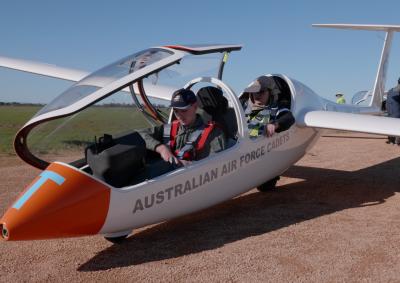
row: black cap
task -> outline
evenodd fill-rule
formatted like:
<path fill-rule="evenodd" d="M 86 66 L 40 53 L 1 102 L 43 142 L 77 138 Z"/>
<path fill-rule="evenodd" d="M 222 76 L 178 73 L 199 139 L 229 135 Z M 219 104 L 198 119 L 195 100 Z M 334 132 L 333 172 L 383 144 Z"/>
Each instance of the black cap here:
<path fill-rule="evenodd" d="M 172 95 L 170 107 L 178 109 L 186 109 L 188 108 L 197 101 L 196 95 L 191 90 L 185 89 L 180 89 L 176 91 Z"/>

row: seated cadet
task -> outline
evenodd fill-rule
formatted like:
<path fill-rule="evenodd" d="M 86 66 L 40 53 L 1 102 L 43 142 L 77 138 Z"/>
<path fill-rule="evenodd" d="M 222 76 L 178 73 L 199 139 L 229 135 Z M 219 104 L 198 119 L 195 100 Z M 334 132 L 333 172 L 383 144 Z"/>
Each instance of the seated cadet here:
<path fill-rule="evenodd" d="M 217 127 L 214 122 L 204 123 L 201 117 L 196 112 L 198 106 L 197 97 L 191 90 L 183 89 L 179 89 L 173 93 L 171 100 L 171 106 L 177 119 L 173 123 L 159 126 L 143 131 L 140 133 L 146 143 L 146 148 L 159 153 L 163 160 L 173 165 L 185 165 L 189 163 L 193 160 L 199 160 L 205 158 L 211 153 L 218 152 L 226 148 L 226 139 L 221 129 Z"/>
<path fill-rule="evenodd" d="M 245 114 L 248 119 L 247 121 L 249 130 L 249 134 L 252 139 L 265 134 L 268 138 L 276 132 L 288 130 L 295 120 L 292 114 L 288 108 L 286 108 L 283 102 L 279 102 L 276 96 L 272 94 L 273 79 L 265 76 L 260 76 L 243 91 L 249 94 L 249 103 L 245 112 Z"/>

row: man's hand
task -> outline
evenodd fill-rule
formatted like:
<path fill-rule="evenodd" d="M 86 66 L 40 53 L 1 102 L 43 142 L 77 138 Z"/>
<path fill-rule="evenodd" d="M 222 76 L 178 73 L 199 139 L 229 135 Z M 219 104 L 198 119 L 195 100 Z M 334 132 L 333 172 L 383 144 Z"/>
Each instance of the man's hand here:
<path fill-rule="evenodd" d="M 180 164 L 179 160 L 177 159 L 166 145 L 162 144 L 155 148 L 155 151 L 158 152 L 163 160 L 172 164 L 174 163 L 176 164 Z"/>
<path fill-rule="evenodd" d="M 178 165 L 182 165 L 186 166 L 192 163 L 189 161 L 183 160 L 179 160 L 170 150 L 170 148 L 163 144 L 161 144 L 155 148 L 155 151 L 158 152 L 163 160 L 172 164 Z"/>
<path fill-rule="evenodd" d="M 267 124 L 265 130 L 265 134 L 267 137 L 271 137 L 276 131 L 278 127 L 278 125 L 276 124 Z"/>

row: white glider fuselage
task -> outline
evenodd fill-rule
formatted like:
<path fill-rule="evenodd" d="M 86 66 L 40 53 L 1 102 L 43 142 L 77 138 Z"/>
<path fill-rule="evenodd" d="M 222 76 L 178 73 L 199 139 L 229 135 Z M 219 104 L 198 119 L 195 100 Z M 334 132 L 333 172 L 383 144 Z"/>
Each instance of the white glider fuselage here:
<path fill-rule="evenodd" d="M 113 188 L 111 192 L 110 207 L 105 223 L 100 232 L 102 234 L 117 235 L 138 227 L 163 221 L 206 208 L 241 194 L 281 174 L 305 155 L 318 139 L 321 131 L 311 128 L 293 125 L 289 130 L 276 134 L 271 137 L 260 137 L 256 139 L 249 139 L 247 131 L 247 125 L 242 108 L 239 108 L 242 128 L 238 130 L 239 137 L 235 145 L 219 153 L 202 160 L 195 162 L 191 165 L 134 186 L 121 189 Z M 312 100 L 316 102 L 312 109 L 322 109 L 323 105 L 316 94 L 299 82 L 292 83 L 287 77 L 282 76 L 290 86 L 292 93 L 293 110 L 295 115 L 301 115 L 302 111 L 303 100 Z M 236 99 L 236 95 L 232 93 Z"/>
<path fill-rule="evenodd" d="M 241 194 L 281 174 L 303 156 L 319 136 L 317 131 L 307 128 L 292 127 L 290 130 L 276 135 L 268 139 L 259 139 L 255 141 L 247 140 L 241 140 L 234 146 L 212 157 L 197 162 L 193 165 L 159 177 L 139 185 L 122 189 L 111 189 L 111 195 L 109 211 L 105 223 L 100 232 L 102 234 L 108 234 L 132 229 L 146 225 L 156 223 L 193 212 L 219 203 Z"/>

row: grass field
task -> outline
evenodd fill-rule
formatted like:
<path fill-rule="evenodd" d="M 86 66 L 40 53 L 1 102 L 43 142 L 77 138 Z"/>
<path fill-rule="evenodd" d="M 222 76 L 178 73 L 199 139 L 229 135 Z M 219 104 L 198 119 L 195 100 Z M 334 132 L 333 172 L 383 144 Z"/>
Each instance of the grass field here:
<path fill-rule="evenodd" d="M 47 122 L 34 128 L 28 136 L 28 145 L 31 151 L 37 154 L 56 154 L 60 151 L 80 150 L 89 143 L 93 142 L 96 136 L 98 138 L 105 133 L 114 135 L 118 133 L 130 131 L 137 129 L 148 127 L 149 125 L 141 114 L 134 108 L 127 106 L 109 107 L 105 106 L 99 107 L 91 107 L 75 115 Z M 0 154 L 11 154 L 14 152 L 13 147 L 13 140 L 18 130 L 41 108 L 38 106 L 0 106 Z"/>
<path fill-rule="evenodd" d="M 5 154 L 3 153 L 9 154 L 13 153 L 13 141 L 16 134 L 19 129 L 40 109 L 40 106 L 0 106 L 0 154 Z"/>

